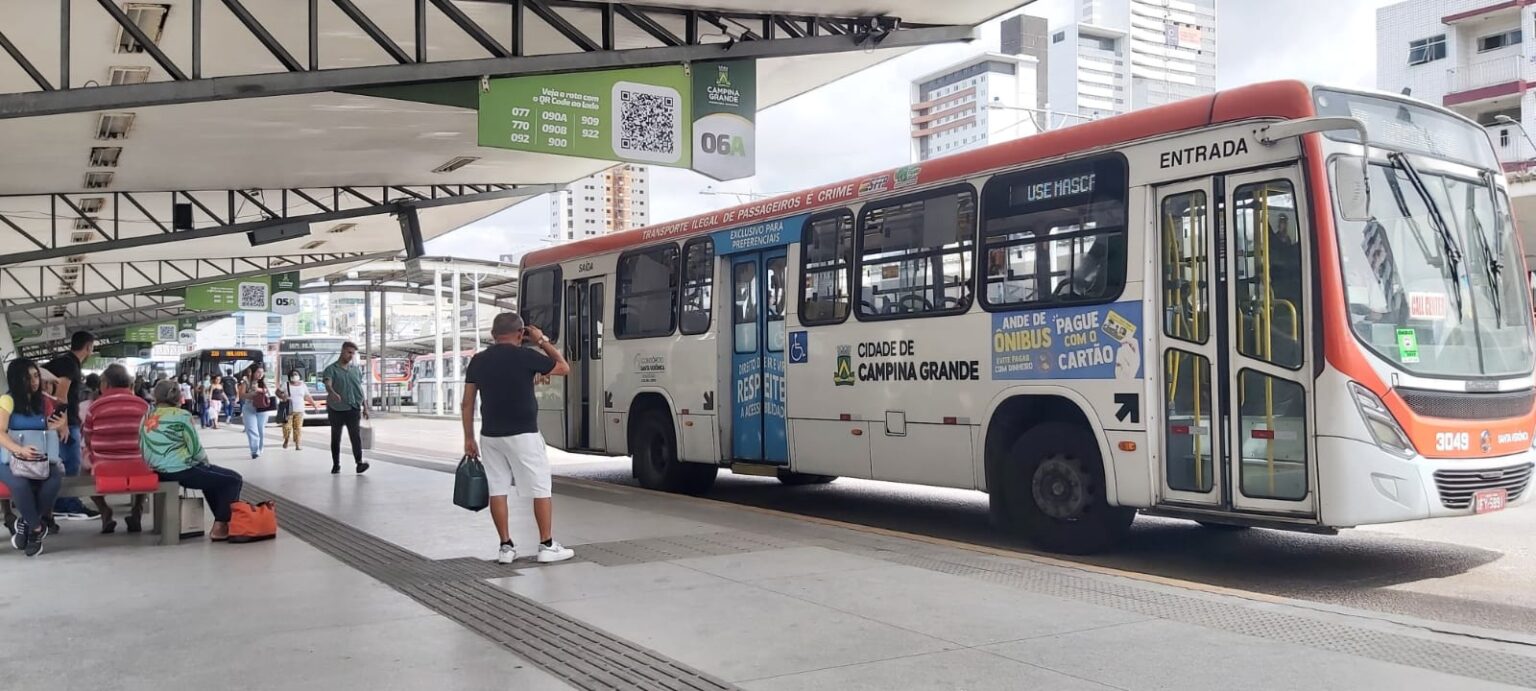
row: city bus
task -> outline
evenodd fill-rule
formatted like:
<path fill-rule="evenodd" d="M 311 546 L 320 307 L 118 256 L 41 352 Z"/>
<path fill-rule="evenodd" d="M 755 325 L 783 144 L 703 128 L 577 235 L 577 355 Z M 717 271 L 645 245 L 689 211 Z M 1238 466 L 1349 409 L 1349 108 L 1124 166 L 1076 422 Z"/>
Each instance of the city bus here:
<path fill-rule="evenodd" d="M 178 363 L 161 360 L 147 360 L 138 364 L 135 368 L 136 378 L 142 378 L 145 382 L 152 384 L 163 378 L 173 376 L 178 368 Z"/>
<path fill-rule="evenodd" d="M 381 406 L 387 402 L 396 402 L 400 405 L 411 405 L 414 395 L 414 371 L 412 358 L 404 356 L 391 356 L 383 358 L 375 357 L 369 359 L 369 369 L 375 405 Z"/>
<path fill-rule="evenodd" d="M 321 371 L 339 359 L 342 345 L 347 339 L 339 337 L 315 336 L 279 338 L 273 345 L 277 367 L 268 373 L 269 382 L 286 382 L 291 371 L 298 370 L 317 404 L 314 409 L 300 403 L 305 421 L 326 420 L 326 388 L 320 376 Z"/>
<path fill-rule="evenodd" d="M 438 379 L 436 353 L 418 355 L 413 359 L 410 383 L 414 392 L 412 401 L 420 412 L 435 412 L 436 408 Z M 443 411 L 456 415 L 461 398 L 463 375 L 469 361 L 477 351 L 472 349 L 468 349 L 457 352 L 443 352 L 443 368 L 448 371 L 442 379 L 443 395 Z"/>
<path fill-rule="evenodd" d="M 178 377 L 187 376 L 191 382 L 198 382 L 216 375 L 228 378 L 235 377 L 254 364 L 262 364 L 264 355 L 260 349 L 240 348 L 209 348 L 189 351 L 181 354 L 176 365 L 174 375 Z M 165 376 L 172 376 L 169 371 Z M 152 382 L 156 380 L 145 379 Z"/>
<path fill-rule="evenodd" d="M 984 490 L 995 522 L 1054 552 L 1087 553 L 1114 545 L 1138 512 L 1189 519 L 1214 528 L 1267 527 L 1326 533 L 1354 526 L 1495 511 L 1528 499 L 1536 421 L 1529 283 L 1501 168 L 1486 132 L 1469 118 L 1409 98 L 1286 81 L 1233 89 L 660 225 L 544 249 L 524 258 L 519 308 L 565 350 L 573 372 L 538 388 L 540 428 L 558 449 L 632 457 L 632 472 L 647 489 L 707 492 L 720 468 L 806 484 L 843 476 Z"/>

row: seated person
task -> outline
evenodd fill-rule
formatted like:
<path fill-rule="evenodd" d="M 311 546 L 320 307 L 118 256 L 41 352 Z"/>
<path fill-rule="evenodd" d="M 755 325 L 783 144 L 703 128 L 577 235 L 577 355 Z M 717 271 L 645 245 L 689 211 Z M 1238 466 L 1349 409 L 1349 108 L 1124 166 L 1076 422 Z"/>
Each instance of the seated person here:
<path fill-rule="evenodd" d="M 52 520 L 51 513 L 65 474 L 61 459 L 57 455 L 58 446 L 56 437 L 62 429 L 67 434 L 63 411 L 53 411 L 42 391 L 42 375 L 36 363 L 28 358 L 18 358 L 7 365 L 6 374 L 10 394 L 0 395 L 0 452 L 0 482 L 8 488 L 12 503 L 21 516 L 13 521 L 7 506 L 7 525 L 13 530 L 11 545 L 30 557 L 40 554 Z M 46 467 L 47 478 L 38 479 L 18 476 L 11 466 L 12 457 L 25 461 L 50 461 Z M 35 443 L 23 444 L 16 439 L 32 436 Z M 46 444 L 49 434 L 55 435 L 55 444 Z M 54 451 L 53 458 L 45 451 L 50 445 Z"/>
<path fill-rule="evenodd" d="M 93 402 L 83 419 L 82 432 L 86 458 L 94 473 L 102 465 L 112 463 L 144 464 L 139 447 L 139 428 L 149 407 L 148 403 L 133 393 L 133 381 L 126 367 L 115 362 L 103 371 L 101 393 Z M 128 533 L 139 533 L 142 529 L 141 521 L 146 494 L 137 494 L 132 497 L 131 512 L 126 520 Z M 95 497 L 100 512 L 103 533 L 115 533 L 116 526 L 112 509 L 100 497 Z"/>
<path fill-rule="evenodd" d="M 212 465 L 200 443 L 192 415 L 182 407 L 180 384 L 172 380 L 161 380 L 153 389 L 154 407 L 144 419 L 139 434 L 140 449 L 144 459 L 163 481 L 175 481 L 183 487 L 202 491 L 214 516 L 214 523 L 208 537 L 215 542 L 228 540 L 232 503 L 239 499 L 243 483 L 243 476 L 232 470 Z"/>

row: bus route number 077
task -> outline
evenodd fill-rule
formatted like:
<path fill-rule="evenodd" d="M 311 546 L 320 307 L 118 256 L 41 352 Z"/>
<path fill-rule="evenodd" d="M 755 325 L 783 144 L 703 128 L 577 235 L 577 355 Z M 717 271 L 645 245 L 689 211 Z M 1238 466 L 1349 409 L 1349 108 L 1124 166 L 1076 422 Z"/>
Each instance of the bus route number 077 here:
<path fill-rule="evenodd" d="M 705 132 L 700 135 L 700 147 L 705 153 L 729 156 L 747 156 L 746 141 L 743 137 Z"/>

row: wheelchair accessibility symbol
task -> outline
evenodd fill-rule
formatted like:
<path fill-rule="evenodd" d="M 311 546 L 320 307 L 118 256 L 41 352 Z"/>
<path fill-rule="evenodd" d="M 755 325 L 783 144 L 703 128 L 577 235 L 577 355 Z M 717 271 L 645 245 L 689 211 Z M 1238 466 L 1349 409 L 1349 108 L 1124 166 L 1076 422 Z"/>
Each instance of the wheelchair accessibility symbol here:
<path fill-rule="evenodd" d="M 789 360 L 790 364 L 800 364 L 808 362 L 808 332 L 804 331 L 794 331 L 789 333 Z"/>

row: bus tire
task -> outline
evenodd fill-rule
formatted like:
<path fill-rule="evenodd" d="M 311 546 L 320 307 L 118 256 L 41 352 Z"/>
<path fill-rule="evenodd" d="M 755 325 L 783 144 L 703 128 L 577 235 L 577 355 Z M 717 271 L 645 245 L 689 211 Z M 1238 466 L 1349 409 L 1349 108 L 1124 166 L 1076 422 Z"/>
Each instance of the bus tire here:
<path fill-rule="evenodd" d="M 1101 455 L 1094 436 L 1082 426 L 1064 422 L 1045 422 L 1020 435 L 1013 445 L 1010 458 L 1005 468 L 1005 515 L 1010 526 L 1040 548 L 1053 552 L 1072 554 L 1091 554 L 1111 547 L 1127 533 L 1135 514 L 1133 509 L 1110 506 L 1107 501 Z"/>
<path fill-rule="evenodd" d="M 777 479 L 783 484 L 789 486 L 795 486 L 825 484 L 830 483 L 838 479 L 838 476 L 825 475 L 795 472 L 784 470 L 780 470 L 777 474 Z"/>
<path fill-rule="evenodd" d="M 662 410 L 651 410 L 639 421 L 631 447 L 635 476 L 644 488 L 699 496 L 709 491 L 715 482 L 718 468 L 712 464 L 683 462 L 679 459 L 675 431 L 668 415 Z"/>

